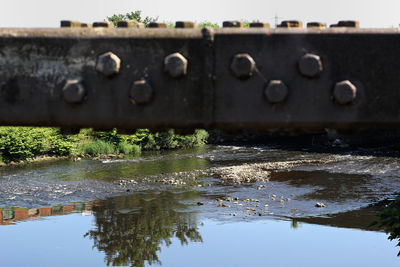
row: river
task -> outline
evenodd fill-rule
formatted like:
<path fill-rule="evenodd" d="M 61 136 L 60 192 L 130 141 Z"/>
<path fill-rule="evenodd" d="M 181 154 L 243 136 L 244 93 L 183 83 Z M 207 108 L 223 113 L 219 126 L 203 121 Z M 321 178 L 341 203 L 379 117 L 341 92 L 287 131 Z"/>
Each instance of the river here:
<path fill-rule="evenodd" d="M 398 157 L 354 150 L 343 153 L 324 153 L 300 149 L 260 146 L 206 146 L 198 149 L 145 153 L 139 158 L 67 161 L 0 168 L 0 266 L 147 266 L 151 265 L 174 266 L 399 266 L 398 249 L 395 241 L 390 242 L 385 233 L 369 226 L 377 218 L 375 214 L 384 201 L 394 197 L 400 188 L 400 161 Z"/>

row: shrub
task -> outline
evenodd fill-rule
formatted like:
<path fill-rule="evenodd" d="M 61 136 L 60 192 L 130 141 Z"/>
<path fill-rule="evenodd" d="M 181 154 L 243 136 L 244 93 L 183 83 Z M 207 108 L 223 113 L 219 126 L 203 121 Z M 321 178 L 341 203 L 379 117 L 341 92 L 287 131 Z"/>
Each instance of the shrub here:
<path fill-rule="evenodd" d="M 48 138 L 48 143 L 49 147 L 47 150 L 49 155 L 62 156 L 67 156 L 71 154 L 76 142 L 76 138 L 74 136 L 62 135 L 59 130 L 54 129 L 54 133 L 50 136 Z"/>
<path fill-rule="evenodd" d="M 91 134 L 94 140 L 95 139 L 102 140 L 102 141 L 113 144 L 114 146 L 118 146 L 118 144 L 124 141 L 124 138 L 120 135 L 118 134 L 116 129 L 114 129 L 110 131 L 92 131 Z"/>
<path fill-rule="evenodd" d="M 130 144 L 126 142 L 122 142 L 118 144 L 118 149 L 119 153 L 121 153 L 127 155 L 136 155 L 140 154 L 141 148 L 140 150 L 140 146 L 134 144 Z"/>
<path fill-rule="evenodd" d="M 60 134 L 59 130 L 52 128 L 21 127 L 20 127 L 0 127 L 0 151 L 4 162 L 26 160 L 38 155 L 50 154 L 55 155 L 67 155 L 72 151 L 73 143 L 68 138 Z"/>
<path fill-rule="evenodd" d="M 208 134 L 205 130 L 196 130 L 193 135 L 178 135 L 174 134 L 174 130 L 170 130 L 166 132 L 156 133 L 154 134 L 148 133 L 148 136 L 141 142 L 143 149 L 148 150 L 170 149 L 185 148 L 189 148 L 203 145 L 207 142 Z"/>

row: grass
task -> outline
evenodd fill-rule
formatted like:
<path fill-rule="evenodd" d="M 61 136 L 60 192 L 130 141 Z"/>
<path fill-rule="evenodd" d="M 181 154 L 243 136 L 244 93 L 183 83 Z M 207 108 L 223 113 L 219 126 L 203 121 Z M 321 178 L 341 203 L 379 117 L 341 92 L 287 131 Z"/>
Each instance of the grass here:
<path fill-rule="evenodd" d="M 81 153 L 79 154 L 84 154 L 89 155 L 95 157 L 104 154 L 111 154 L 115 153 L 115 149 L 114 145 L 108 142 L 106 142 L 102 140 L 94 140 L 89 142 L 88 142 L 81 145 L 78 149 Z"/>

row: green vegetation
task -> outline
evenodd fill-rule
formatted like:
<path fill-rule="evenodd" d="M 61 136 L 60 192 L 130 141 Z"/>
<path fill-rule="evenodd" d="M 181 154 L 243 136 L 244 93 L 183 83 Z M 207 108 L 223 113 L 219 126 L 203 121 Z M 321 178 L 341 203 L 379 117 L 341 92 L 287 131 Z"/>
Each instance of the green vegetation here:
<path fill-rule="evenodd" d="M 198 23 L 198 26 L 199 28 L 203 28 L 208 27 L 216 29 L 221 27 L 216 23 L 211 22 L 207 21 L 205 21 L 203 22 Z"/>
<path fill-rule="evenodd" d="M 158 21 L 158 17 L 148 17 L 150 16 L 143 17 L 142 12 L 143 11 L 138 10 L 136 11 L 124 14 L 115 14 L 110 17 L 107 17 L 107 20 L 115 25 L 117 25 L 119 21 L 124 20 L 136 20 L 137 22 L 141 22 L 145 24 L 146 26 L 150 24 L 152 22 L 156 22 Z M 208 21 L 205 21 L 197 23 L 198 27 L 199 28 L 203 28 L 207 27 L 214 28 L 220 28 L 219 24 Z M 250 21 L 244 20 L 242 20 L 243 26 L 248 28 L 250 25 Z M 167 22 L 168 27 L 170 28 L 174 28 L 175 24 L 171 22 Z M 253 21 L 251 22 L 260 22 L 257 20 Z"/>
<path fill-rule="evenodd" d="M 155 18 L 146 16 L 147 17 L 142 17 L 142 12 L 140 11 L 134 11 L 134 12 L 123 14 L 114 14 L 114 15 L 110 17 L 106 17 L 109 22 L 113 22 L 114 25 L 117 25 L 118 22 L 122 20 L 136 20 L 136 21 L 144 23 L 146 26 L 152 22 L 156 22 L 158 19 L 158 17 Z"/>
<path fill-rule="evenodd" d="M 70 136 L 63 136 L 58 129 L 50 128 L 19 127 L 0 127 L 0 146 L 1 160 L 6 163 L 13 161 L 17 161 L 30 159 L 38 155 L 50 155 L 65 156 L 70 154 L 74 145 L 73 138 Z"/>
<path fill-rule="evenodd" d="M 153 134 L 145 129 L 137 130 L 135 134 L 129 135 L 119 135 L 115 129 L 107 132 L 88 129 L 81 130 L 79 134 L 75 135 L 63 135 L 59 129 L 51 128 L 21 127 L 0 127 L 0 160 L 5 163 L 22 161 L 23 160 L 30 160 L 38 156 L 89 156 L 94 157 L 105 154 L 132 155 L 138 155 L 141 150 L 160 150 L 169 149 L 188 148 L 205 144 L 208 136 L 207 132 L 203 130 L 197 130 L 193 135 L 183 136 L 175 134 L 173 130 Z"/>
<path fill-rule="evenodd" d="M 94 140 L 94 141 L 86 143 L 85 143 L 80 146 L 82 154 L 84 153 L 89 155 L 92 156 L 98 156 L 102 154 L 111 154 L 115 153 L 116 149 L 111 143 L 100 140 Z"/>

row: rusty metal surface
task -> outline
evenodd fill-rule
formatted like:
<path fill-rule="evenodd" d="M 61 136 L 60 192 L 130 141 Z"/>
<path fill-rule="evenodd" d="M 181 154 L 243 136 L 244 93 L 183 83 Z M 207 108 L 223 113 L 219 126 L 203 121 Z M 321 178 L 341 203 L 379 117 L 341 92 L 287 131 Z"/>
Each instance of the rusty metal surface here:
<path fill-rule="evenodd" d="M 93 27 L 82 28 L 64 23 L 62 29 L 0 29 L 0 125 L 21 125 L 54 126 L 73 129 L 87 127 L 102 129 L 118 128 L 123 130 L 140 128 L 161 129 L 169 128 L 186 129 L 203 128 L 210 129 L 267 131 L 273 129 L 313 130 L 328 128 L 338 129 L 395 128 L 400 127 L 400 74 L 400 45 L 399 29 L 371 29 L 349 28 L 350 22 L 341 23 L 346 26 L 296 28 L 294 21 L 288 21 L 279 28 L 257 27 L 246 29 L 227 23 L 226 28 L 213 30 L 184 27 L 188 22 L 180 22 L 183 28 L 175 29 L 161 28 L 115 28 Z"/>

